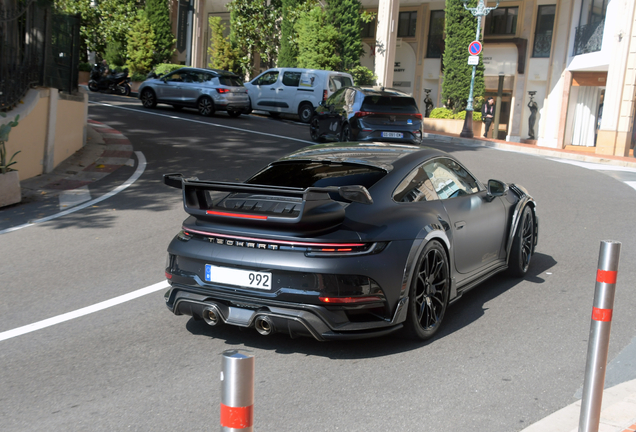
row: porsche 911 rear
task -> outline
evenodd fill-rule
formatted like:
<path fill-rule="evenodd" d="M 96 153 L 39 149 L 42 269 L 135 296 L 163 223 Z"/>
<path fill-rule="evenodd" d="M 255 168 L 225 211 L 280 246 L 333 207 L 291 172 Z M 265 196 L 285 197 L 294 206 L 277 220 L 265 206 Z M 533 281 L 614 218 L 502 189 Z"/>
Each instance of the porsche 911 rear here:
<path fill-rule="evenodd" d="M 266 169 L 246 183 L 206 182 L 170 174 L 164 177 L 166 184 L 183 189 L 184 206 L 190 216 L 169 246 L 166 274 L 172 288 L 164 295 L 168 308 L 177 315 L 189 315 L 213 325 L 226 324 L 254 328 L 263 335 L 280 332 L 295 336 L 312 336 L 319 340 L 374 337 L 400 329 L 407 313 L 404 293 L 406 288 L 405 271 L 391 272 L 387 268 L 404 268 L 413 241 L 363 242 L 357 232 L 343 225 L 346 207 L 371 205 L 372 201 L 367 188 L 385 174 L 380 168 L 347 164 L 287 162 Z M 289 181 L 300 186 L 291 188 Z"/>

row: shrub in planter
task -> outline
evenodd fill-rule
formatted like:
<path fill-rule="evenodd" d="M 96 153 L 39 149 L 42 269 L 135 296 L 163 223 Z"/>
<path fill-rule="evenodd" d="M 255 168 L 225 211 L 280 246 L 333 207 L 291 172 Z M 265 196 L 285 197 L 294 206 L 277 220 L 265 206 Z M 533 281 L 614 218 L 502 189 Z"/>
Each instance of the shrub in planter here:
<path fill-rule="evenodd" d="M 377 78 L 373 71 L 363 66 L 357 66 L 348 71 L 352 76 L 354 80 L 354 84 L 358 86 L 363 85 L 375 85 Z"/>
<path fill-rule="evenodd" d="M 89 63 L 82 63 L 84 62 L 80 63 L 79 62 L 78 69 L 81 72 L 90 72 L 92 69 L 92 65 Z"/>
<path fill-rule="evenodd" d="M 431 111 L 430 116 L 430 118 L 445 119 L 453 119 L 453 111 L 447 108 L 441 107 L 437 108 L 435 108 Z"/>
<path fill-rule="evenodd" d="M 131 76 L 131 81 L 136 82 L 146 81 L 147 76 L 148 75 L 137 72 L 133 72 Z"/>
<path fill-rule="evenodd" d="M 14 158 L 21 151 L 15 152 L 7 161 L 5 142 L 8 141 L 9 134 L 12 128 L 18 126 L 19 114 L 14 120 L 0 126 L 0 207 L 17 203 L 21 201 L 21 195 L 18 172 L 9 167 L 15 164 Z M 4 118 L 5 115 L 0 113 Z"/>

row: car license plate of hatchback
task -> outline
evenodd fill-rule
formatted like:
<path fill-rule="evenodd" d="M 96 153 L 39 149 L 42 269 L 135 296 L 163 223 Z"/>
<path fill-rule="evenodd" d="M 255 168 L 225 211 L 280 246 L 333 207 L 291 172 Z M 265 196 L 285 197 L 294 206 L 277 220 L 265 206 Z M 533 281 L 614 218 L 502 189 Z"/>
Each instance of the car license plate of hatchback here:
<path fill-rule="evenodd" d="M 223 267 L 206 264 L 205 267 L 205 280 L 208 282 L 212 282 L 230 285 L 268 290 L 271 290 L 271 273 L 245 270 Z"/>
<path fill-rule="evenodd" d="M 395 132 L 382 132 L 381 136 L 385 138 L 403 138 L 403 133 Z"/>

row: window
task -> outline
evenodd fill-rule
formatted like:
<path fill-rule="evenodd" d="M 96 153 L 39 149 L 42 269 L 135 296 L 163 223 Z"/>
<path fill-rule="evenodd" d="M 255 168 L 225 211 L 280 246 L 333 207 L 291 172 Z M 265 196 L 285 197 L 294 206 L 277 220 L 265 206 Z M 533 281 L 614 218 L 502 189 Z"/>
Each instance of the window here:
<path fill-rule="evenodd" d="M 331 76 L 329 79 L 329 89 L 332 93 L 344 87 L 350 86 L 354 85 L 353 84 L 350 78 L 345 76 Z"/>
<path fill-rule="evenodd" d="M 419 113 L 417 105 L 414 99 L 415 98 L 403 96 L 389 96 L 367 95 L 364 99 L 360 110 L 366 112 L 392 113 L 411 114 L 415 114 Z"/>
<path fill-rule="evenodd" d="M 298 87 L 300 82 L 301 74 L 301 72 L 284 72 L 282 80 L 282 83 L 287 86 L 289 86 Z"/>
<path fill-rule="evenodd" d="M 500 7 L 494 10 L 493 10 L 486 16 L 485 29 L 485 35 L 512 35 L 516 34 L 516 28 L 518 16 L 518 7 Z"/>
<path fill-rule="evenodd" d="M 434 189 L 440 199 L 444 199 L 473 194 L 479 191 L 479 187 L 477 181 L 458 163 L 453 160 L 444 158 L 440 158 L 425 164 L 423 168 L 431 182 Z"/>
<path fill-rule="evenodd" d="M 575 37 L 574 55 L 578 55 L 587 53 L 600 51 L 602 46 L 603 34 L 608 0 L 583 0 L 581 3 L 581 10 L 579 22 L 579 26 L 576 28 Z"/>
<path fill-rule="evenodd" d="M 273 71 L 264 74 L 257 78 L 252 82 L 252 84 L 257 85 L 271 85 L 275 83 L 278 79 L 279 72 L 277 71 Z"/>
<path fill-rule="evenodd" d="M 441 58 L 444 51 L 444 37 L 445 15 L 445 10 L 435 10 L 431 11 L 428 38 L 427 51 L 426 58 Z"/>
<path fill-rule="evenodd" d="M 243 83 L 241 79 L 237 77 L 229 76 L 220 76 L 219 78 L 219 82 L 221 85 L 242 87 Z"/>
<path fill-rule="evenodd" d="M 377 22 L 375 18 L 370 22 L 368 23 L 362 23 L 361 36 L 361 38 L 375 38 L 375 33 L 377 25 Z"/>
<path fill-rule="evenodd" d="M 532 56 L 538 58 L 548 58 L 550 55 L 553 30 L 556 9 L 556 5 L 543 5 L 538 8 L 536 28 Z"/>
<path fill-rule="evenodd" d="M 399 184 L 393 195 L 394 202 L 407 202 L 430 201 L 438 199 L 437 195 L 433 189 L 433 185 L 423 167 L 422 165 L 414 170 Z"/>
<path fill-rule="evenodd" d="M 416 33 L 417 15 L 417 11 L 411 11 L 407 12 L 399 12 L 398 33 L 397 37 L 415 37 Z"/>

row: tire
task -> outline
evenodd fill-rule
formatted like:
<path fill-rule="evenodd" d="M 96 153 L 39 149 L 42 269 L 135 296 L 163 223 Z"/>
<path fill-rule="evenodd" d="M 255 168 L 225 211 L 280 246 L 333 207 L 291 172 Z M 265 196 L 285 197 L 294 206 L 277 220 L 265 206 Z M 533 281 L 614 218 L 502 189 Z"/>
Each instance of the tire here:
<path fill-rule="evenodd" d="M 511 276 L 518 277 L 522 277 L 527 273 L 533 252 L 534 242 L 534 230 L 535 230 L 533 213 L 530 207 L 526 206 L 523 211 L 518 225 L 514 237 L 508 262 L 509 267 L 508 271 Z"/>
<path fill-rule="evenodd" d="M 351 129 L 349 125 L 350 124 L 344 124 L 342 128 L 340 136 L 340 141 L 343 142 L 350 142 L 351 140 Z"/>
<path fill-rule="evenodd" d="M 127 83 L 123 83 L 125 84 L 117 87 L 118 93 L 124 96 L 129 96 L 131 92 L 131 88 L 129 84 Z"/>
<path fill-rule="evenodd" d="M 422 341 L 432 338 L 439 329 L 445 314 L 448 304 L 450 289 L 450 269 L 446 251 L 439 242 L 433 240 L 427 244 L 416 262 L 415 271 L 409 292 L 408 314 L 405 324 L 405 335 L 411 339 Z"/>
<path fill-rule="evenodd" d="M 100 89 L 99 88 L 96 82 L 92 80 L 91 79 L 88 83 L 88 87 L 90 91 L 95 92 L 96 92 Z"/>
<path fill-rule="evenodd" d="M 177 111 L 181 111 L 183 108 L 183 106 L 181 105 L 172 105 L 174 110 Z"/>
<path fill-rule="evenodd" d="M 321 142 L 323 141 L 319 133 L 319 121 L 317 117 L 314 117 L 311 121 L 309 126 L 310 134 L 312 141 L 317 142 Z"/>
<path fill-rule="evenodd" d="M 206 96 L 200 98 L 197 104 L 197 108 L 200 115 L 208 117 L 213 115 L 215 111 L 214 107 L 214 103 L 212 99 Z"/>
<path fill-rule="evenodd" d="M 140 98 L 142 102 L 142 105 L 146 108 L 155 108 L 157 104 L 157 101 L 156 96 L 153 90 L 149 89 L 144 89 L 141 94 Z"/>
<path fill-rule="evenodd" d="M 242 114 L 240 111 L 228 110 L 227 112 L 230 117 L 237 118 Z"/>
<path fill-rule="evenodd" d="M 310 123 L 311 120 L 314 112 L 314 110 L 313 106 L 309 103 L 306 102 L 301 104 L 300 105 L 298 109 L 298 114 L 299 118 L 302 123 Z"/>

